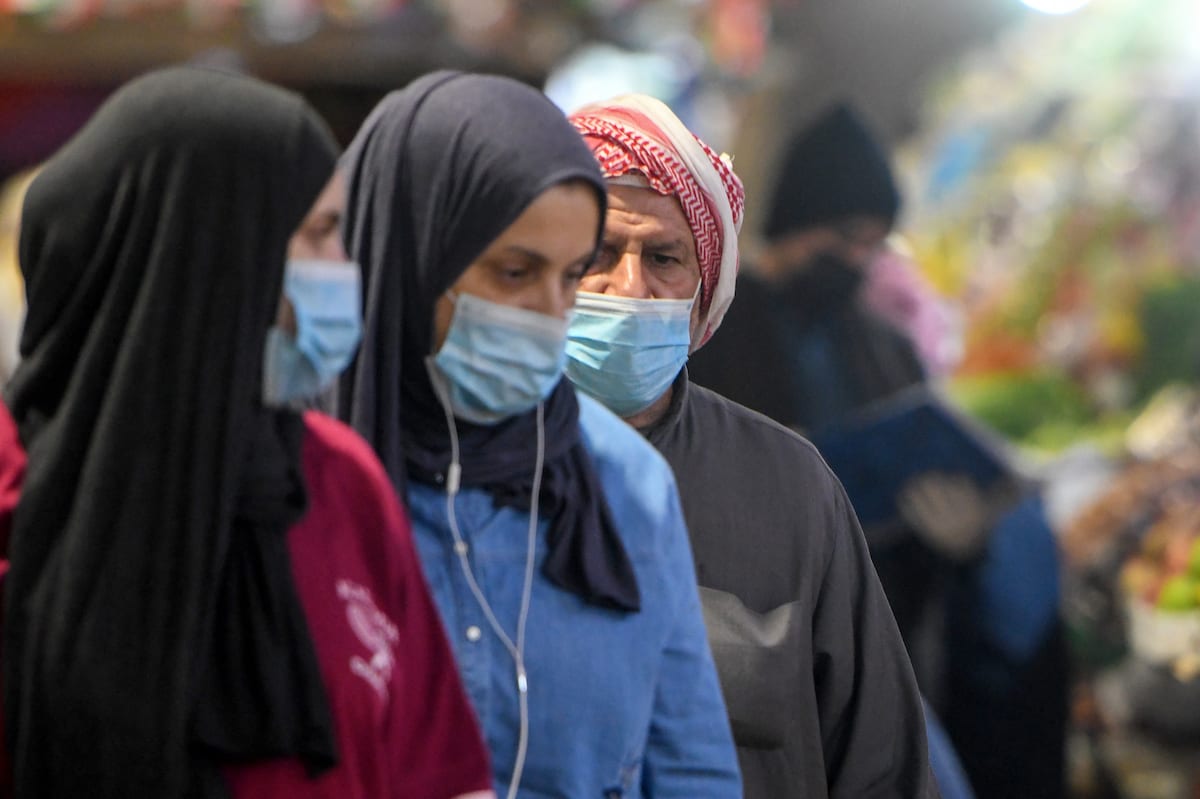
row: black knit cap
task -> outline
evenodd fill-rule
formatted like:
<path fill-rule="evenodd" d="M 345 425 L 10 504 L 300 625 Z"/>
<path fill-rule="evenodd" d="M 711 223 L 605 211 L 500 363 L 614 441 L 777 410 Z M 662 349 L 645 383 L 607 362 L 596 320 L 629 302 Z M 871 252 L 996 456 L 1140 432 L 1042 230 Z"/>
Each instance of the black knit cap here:
<path fill-rule="evenodd" d="M 814 123 L 795 137 L 785 151 L 764 232 L 769 241 L 789 233 L 833 222 L 851 216 L 881 217 L 891 227 L 899 211 L 901 200 L 887 155 L 860 116 L 848 105 L 839 103 L 827 111 Z"/>

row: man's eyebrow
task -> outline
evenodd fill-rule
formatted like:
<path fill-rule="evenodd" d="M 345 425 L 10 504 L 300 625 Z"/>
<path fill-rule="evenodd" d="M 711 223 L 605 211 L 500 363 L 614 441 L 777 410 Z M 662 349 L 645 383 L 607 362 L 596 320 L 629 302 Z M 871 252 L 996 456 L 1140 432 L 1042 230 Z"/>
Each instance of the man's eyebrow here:
<path fill-rule="evenodd" d="M 661 252 L 677 250 L 686 250 L 686 243 L 681 237 L 674 239 L 652 240 L 645 242 L 645 248 Z"/>

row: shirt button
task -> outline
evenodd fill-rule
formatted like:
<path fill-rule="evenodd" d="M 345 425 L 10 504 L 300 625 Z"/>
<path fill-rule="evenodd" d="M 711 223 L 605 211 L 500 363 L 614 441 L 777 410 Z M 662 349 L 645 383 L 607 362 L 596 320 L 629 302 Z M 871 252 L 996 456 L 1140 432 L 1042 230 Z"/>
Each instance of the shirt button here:
<path fill-rule="evenodd" d="M 472 625 L 467 628 L 466 633 L 467 639 L 471 642 L 478 642 L 482 636 L 482 632 L 479 626 Z"/>

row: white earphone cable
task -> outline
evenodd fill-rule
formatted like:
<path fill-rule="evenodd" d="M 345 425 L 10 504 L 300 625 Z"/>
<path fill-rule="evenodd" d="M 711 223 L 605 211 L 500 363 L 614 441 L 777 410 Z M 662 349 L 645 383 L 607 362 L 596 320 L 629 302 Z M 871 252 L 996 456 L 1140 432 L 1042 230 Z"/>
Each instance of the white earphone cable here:
<path fill-rule="evenodd" d="M 469 563 L 468 549 L 457 523 L 455 501 L 461 486 L 461 467 L 459 446 L 455 418 L 440 377 L 432 366 L 429 370 L 435 390 L 447 421 L 451 447 L 451 459 L 446 478 L 446 503 L 448 522 L 454 541 L 454 548 L 469 588 L 490 626 L 512 657 L 516 671 L 520 721 L 519 738 L 513 773 L 506 799 L 515 799 L 520 783 L 527 755 L 529 734 L 528 679 L 524 662 L 524 653 L 527 623 L 531 601 L 540 495 L 544 467 L 545 447 L 544 404 L 540 402 L 537 407 L 537 448 L 527 540 L 527 550 L 522 595 L 517 627 L 517 639 L 515 643 L 506 633 L 494 613 L 475 577 Z"/>

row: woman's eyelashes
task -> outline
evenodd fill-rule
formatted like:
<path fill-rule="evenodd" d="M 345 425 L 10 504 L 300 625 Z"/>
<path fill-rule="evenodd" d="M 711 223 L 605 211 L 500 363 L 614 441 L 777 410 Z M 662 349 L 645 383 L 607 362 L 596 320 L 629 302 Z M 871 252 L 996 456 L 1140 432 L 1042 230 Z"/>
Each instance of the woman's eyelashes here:
<path fill-rule="evenodd" d="M 506 259 L 491 264 L 491 271 L 493 275 L 501 284 L 509 287 L 522 285 L 536 276 L 536 270 L 533 265 L 519 260 L 511 259 Z"/>
<path fill-rule="evenodd" d="M 595 271 L 595 259 L 590 256 L 577 262 L 566 270 L 564 274 L 564 281 L 569 284 L 578 285 L 584 277 Z"/>
<path fill-rule="evenodd" d="M 502 261 L 492 265 L 492 274 L 505 287 L 518 287 L 538 282 L 544 278 L 551 278 L 554 273 L 551 268 L 543 264 L 526 263 L 510 261 Z M 592 260 L 582 260 L 561 271 L 561 279 L 565 285 L 577 286 L 592 268 Z"/>

